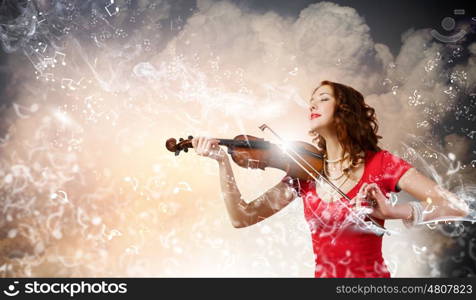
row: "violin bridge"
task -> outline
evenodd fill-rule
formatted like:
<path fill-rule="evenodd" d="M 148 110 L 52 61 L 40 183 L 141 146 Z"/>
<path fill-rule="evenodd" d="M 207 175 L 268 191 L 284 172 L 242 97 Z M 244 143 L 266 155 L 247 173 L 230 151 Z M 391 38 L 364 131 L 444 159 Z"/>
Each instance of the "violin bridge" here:
<path fill-rule="evenodd" d="M 251 159 L 247 159 L 247 168 L 255 169 L 260 167 L 260 162 L 259 160 Z"/>

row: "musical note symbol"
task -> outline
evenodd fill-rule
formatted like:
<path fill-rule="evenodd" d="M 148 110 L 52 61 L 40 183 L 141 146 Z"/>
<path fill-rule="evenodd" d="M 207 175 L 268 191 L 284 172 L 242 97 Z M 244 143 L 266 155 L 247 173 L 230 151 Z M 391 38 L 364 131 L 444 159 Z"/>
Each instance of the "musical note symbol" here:
<path fill-rule="evenodd" d="M 151 44 L 150 40 L 146 39 L 145 39 L 143 43 L 144 47 L 145 52 L 146 51 L 150 51 L 151 49 L 150 44 L 151 46 Z"/>
<path fill-rule="evenodd" d="M 79 207 L 77 211 L 76 218 L 77 216 L 77 223 L 80 224 L 83 228 L 87 228 L 88 226 L 84 221 L 84 220 L 88 220 L 89 218 L 86 214 L 84 210 L 80 207 Z"/>
<path fill-rule="evenodd" d="M 416 125 L 417 125 L 416 127 L 418 128 L 423 127 L 427 127 L 429 126 L 429 122 L 425 120 L 423 121 L 418 123 L 418 121 Z"/>
<path fill-rule="evenodd" d="M 173 191 L 174 194 L 176 194 L 181 190 L 187 191 L 191 191 L 192 190 L 190 186 L 187 182 L 183 182 L 183 181 L 178 183 L 179 186 L 175 187 Z M 180 187 L 181 186 L 183 187 Z"/>
<path fill-rule="evenodd" d="M 62 53 L 62 52 L 57 51 L 56 50 L 55 55 L 53 60 L 55 64 L 56 63 L 59 61 L 61 62 L 61 65 L 65 66 L 66 64 L 65 60 L 66 54 Z"/>
<path fill-rule="evenodd" d="M 114 0 L 111 0 L 111 3 L 109 5 L 105 6 L 105 9 L 109 15 L 109 16 L 113 16 L 119 13 L 119 8 L 114 2 Z"/>
<path fill-rule="evenodd" d="M 392 92 L 393 95 L 397 95 L 397 91 L 398 87 L 397 85 L 395 86 L 394 86 L 391 88 Z"/>
<path fill-rule="evenodd" d="M 35 103 L 33 104 L 28 108 L 24 106 L 20 105 L 16 103 L 13 103 L 13 107 L 17 116 L 23 119 L 25 118 L 29 118 L 31 116 L 24 114 L 27 112 L 33 113 L 39 110 L 39 105 Z"/>
<path fill-rule="evenodd" d="M 62 233 L 60 228 L 58 226 L 52 233 L 53 237 L 57 239 L 61 239 L 62 237 Z"/>
<path fill-rule="evenodd" d="M 298 67 L 294 67 L 294 69 L 288 73 L 292 76 L 296 76 L 298 72 Z"/>
<path fill-rule="evenodd" d="M 61 88 L 65 89 L 67 87 L 72 90 L 74 90 L 76 89 L 72 86 L 73 80 L 68 78 L 63 78 L 61 82 Z"/>
<path fill-rule="evenodd" d="M 46 221 L 46 225 L 47 229 L 51 231 L 53 235 L 56 239 L 60 239 L 62 238 L 61 227 L 61 219 L 63 215 L 64 211 L 64 206 L 59 206 L 59 210 L 57 212 L 51 213 L 48 217 Z M 52 224 L 54 219 L 58 219 L 57 220 L 54 225 Z"/>
<path fill-rule="evenodd" d="M 58 203 L 63 204 L 69 203 L 69 201 L 66 192 L 60 190 L 58 193 L 54 193 L 50 196 L 52 200 L 53 199 L 57 199 Z M 61 198 L 60 195 L 57 194 L 61 194 Z"/>
<path fill-rule="evenodd" d="M 41 19 L 39 19 L 37 25 L 39 25 L 46 20 L 44 17 L 41 17 Z M 33 19 L 36 19 L 38 17 L 34 16 L 33 15 Z"/>
<path fill-rule="evenodd" d="M 38 78 L 42 78 L 46 81 L 50 81 L 54 82 L 55 81 L 54 76 L 54 74 L 50 73 L 46 73 L 44 74 L 40 74 L 42 75 Z"/>
<path fill-rule="evenodd" d="M 116 236 L 122 236 L 122 233 L 118 230 L 114 229 L 108 234 L 107 235 L 107 239 L 110 240 Z"/>
<path fill-rule="evenodd" d="M 48 68 L 46 67 L 50 66 L 54 67 L 55 63 L 54 59 L 49 57 L 47 57 L 43 59 L 42 64 L 44 68 Z"/>
<path fill-rule="evenodd" d="M 82 81 L 86 78 L 83 77 L 81 78 L 80 79 L 76 84 L 77 87 L 81 87 L 81 85 Z M 86 88 L 86 86 L 83 86 L 83 88 Z M 90 82 L 91 84 L 91 81 Z"/>
<path fill-rule="evenodd" d="M 132 245 L 132 246 L 127 248 L 126 250 L 125 248 L 125 252 L 129 254 L 138 254 L 139 251 L 137 246 L 136 245 Z"/>
<path fill-rule="evenodd" d="M 176 231 L 177 230 L 173 229 L 171 231 L 166 234 L 160 235 L 159 238 L 162 246 L 167 249 L 171 248 L 172 245 L 176 243 L 177 239 L 175 236 L 176 236 Z"/>
<path fill-rule="evenodd" d="M 391 84 L 392 82 L 389 78 L 385 78 L 382 83 L 383 87 L 384 86 Z"/>
<path fill-rule="evenodd" d="M 421 247 L 419 247 L 414 244 L 412 246 L 414 252 L 418 255 L 423 254 L 421 253 L 426 252 L 427 248 L 425 246 Z"/>
<path fill-rule="evenodd" d="M 138 180 L 134 177 L 130 177 L 128 176 L 124 178 L 124 181 L 128 182 L 132 182 L 133 187 L 134 191 L 136 191 L 138 186 Z"/>
<path fill-rule="evenodd" d="M 32 47 L 34 46 L 30 47 L 36 52 L 40 52 L 40 50 L 43 54 L 47 48 L 48 45 L 45 43 L 39 42 L 37 46 L 39 47 L 37 48 Z"/>
<path fill-rule="evenodd" d="M 446 175 L 452 175 L 458 172 L 461 168 L 461 163 L 460 161 L 456 161 L 456 166 L 454 166 L 454 164 L 456 157 L 453 153 L 449 153 L 448 156 L 451 162 L 449 169 L 447 171 Z"/>
<path fill-rule="evenodd" d="M 471 139 L 474 139 L 474 137 L 476 133 L 476 131 L 472 131 L 466 135 Z"/>

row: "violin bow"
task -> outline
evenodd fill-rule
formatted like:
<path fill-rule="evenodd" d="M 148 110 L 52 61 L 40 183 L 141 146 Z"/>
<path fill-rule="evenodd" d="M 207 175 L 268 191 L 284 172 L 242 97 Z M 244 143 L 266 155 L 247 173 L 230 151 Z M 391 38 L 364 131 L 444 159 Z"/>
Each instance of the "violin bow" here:
<path fill-rule="evenodd" d="M 319 179 L 327 183 L 330 186 L 342 196 L 350 202 L 351 200 L 346 194 L 326 178 L 318 171 L 298 154 L 292 147 L 282 147 L 285 148 L 291 148 L 291 151 L 298 157 L 307 164 L 308 167 L 317 174 L 319 175 Z M 378 228 L 380 234 L 378 235 L 383 235 L 384 232 L 390 235 L 390 231 L 381 225 L 370 215 L 365 215 L 370 219 L 374 226 Z M 316 181 L 318 180 L 315 175 L 310 172 L 300 163 L 291 155 L 286 151 L 283 152 L 287 155 L 300 167 L 309 175 Z M 273 135 L 281 141 L 281 143 L 286 144 L 286 142 L 266 124 L 263 124 L 258 128 L 263 131 L 267 129 L 271 131 Z M 347 207 L 339 198 L 338 201 L 346 208 L 347 208 L 350 213 L 355 214 L 353 210 Z M 366 222 L 357 217 L 357 219 L 363 222 L 365 226 L 370 226 Z"/>

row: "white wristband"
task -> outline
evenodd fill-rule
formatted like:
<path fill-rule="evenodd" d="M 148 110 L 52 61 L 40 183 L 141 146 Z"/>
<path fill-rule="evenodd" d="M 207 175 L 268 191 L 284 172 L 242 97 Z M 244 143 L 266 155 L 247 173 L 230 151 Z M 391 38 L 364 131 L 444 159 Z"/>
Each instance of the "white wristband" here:
<path fill-rule="evenodd" d="M 423 208 L 420 202 L 418 201 L 411 201 L 409 203 L 412 209 L 412 218 L 410 219 L 406 219 L 402 220 L 404 225 L 408 228 L 414 227 L 416 225 L 422 222 L 423 218 Z"/>

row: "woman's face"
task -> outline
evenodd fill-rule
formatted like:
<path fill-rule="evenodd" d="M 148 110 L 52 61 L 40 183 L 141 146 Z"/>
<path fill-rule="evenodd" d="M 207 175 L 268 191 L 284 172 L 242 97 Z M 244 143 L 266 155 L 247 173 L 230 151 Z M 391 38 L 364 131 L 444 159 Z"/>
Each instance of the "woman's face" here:
<path fill-rule="evenodd" d="M 333 123 L 333 118 L 335 109 L 336 101 L 334 97 L 332 87 L 328 85 L 324 85 L 319 87 L 312 96 L 310 102 L 309 110 L 310 129 L 321 133 L 323 129 L 329 128 Z"/>

